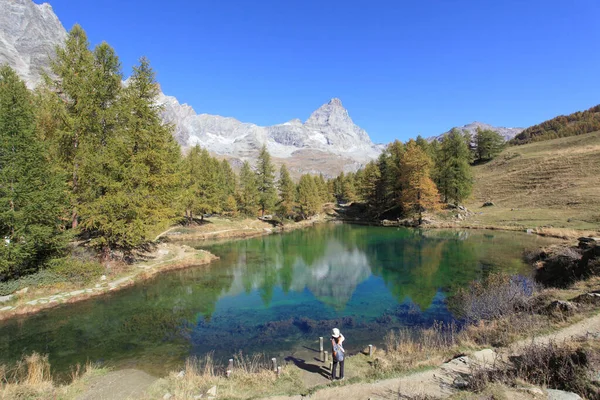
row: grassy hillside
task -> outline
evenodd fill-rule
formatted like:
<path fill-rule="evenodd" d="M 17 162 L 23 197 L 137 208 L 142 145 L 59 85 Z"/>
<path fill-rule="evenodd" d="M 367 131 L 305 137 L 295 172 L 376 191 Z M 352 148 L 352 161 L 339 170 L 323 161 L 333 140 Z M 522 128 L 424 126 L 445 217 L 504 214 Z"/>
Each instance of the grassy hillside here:
<path fill-rule="evenodd" d="M 566 116 L 562 115 L 526 129 L 511 140 L 511 143 L 516 145 L 559 138 L 584 134 L 600 130 L 600 104 L 582 112 L 576 112 Z"/>
<path fill-rule="evenodd" d="M 600 226 L 600 131 L 591 133 L 508 148 L 492 162 L 474 167 L 475 181 L 474 193 L 468 206 L 477 213 L 476 217 L 482 224 L 519 225 L 530 227 L 549 225 L 564 228 L 599 230 Z M 489 200 L 497 205 L 493 207 L 481 207 L 483 203 Z"/>

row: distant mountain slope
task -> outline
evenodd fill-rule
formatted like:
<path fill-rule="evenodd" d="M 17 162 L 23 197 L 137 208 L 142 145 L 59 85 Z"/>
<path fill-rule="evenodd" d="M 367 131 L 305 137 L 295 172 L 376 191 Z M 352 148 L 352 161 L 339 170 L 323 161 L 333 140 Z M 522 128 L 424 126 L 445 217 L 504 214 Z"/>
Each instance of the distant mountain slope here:
<path fill-rule="evenodd" d="M 537 141 L 541 141 L 584 134 L 600 130 L 600 104 L 582 112 L 576 112 L 566 116 L 562 115 L 533 126 L 526 129 L 515 137 L 511 142 L 513 144 L 523 144 Z"/>
<path fill-rule="evenodd" d="M 440 135 L 428 138 L 428 141 L 436 140 L 441 141 L 445 135 L 451 132 L 452 129 L 457 129 L 465 133 L 469 133 L 474 136 L 478 129 L 485 130 L 491 130 L 497 132 L 504 137 L 504 140 L 509 141 L 524 130 L 523 128 L 517 128 L 495 127 L 491 125 L 475 121 L 475 122 L 465 125 L 462 127 L 457 127 L 453 128 L 446 132 Z"/>
<path fill-rule="evenodd" d="M 192 107 L 181 103 L 174 97 L 161 93 L 158 102 L 164 105 L 163 120 L 175 126 L 175 136 L 183 149 L 199 144 L 213 153 L 236 162 L 255 159 L 264 143 L 277 162 L 291 164 L 294 175 L 307 172 L 333 176 L 342 171 L 354 171 L 380 154 L 382 146 L 373 144 L 368 134 L 354 123 L 339 99 L 333 99 L 319 108 L 303 123 L 297 119 L 278 125 L 263 127 L 250 123 L 244 123 L 232 118 L 206 114 L 196 114 Z M 55 47 L 64 43 L 67 33 L 49 4 L 36 4 L 30 0 L 0 0 L 0 64 L 6 63 L 15 69 L 31 89 L 40 82 L 41 72 L 48 69 L 50 56 L 54 54 Z"/>
<path fill-rule="evenodd" d="M 486 201 L 492 200 L 497 206 L 482 211 L 492 214 L 495 210 L 508 208 L 551 209 L 559 211 L 578 210 L 567 217 L 580 216 L 600 218 L 600 131 L 582 135 L 509 147 L 491 162 L 474 167 L 475 184 L 473 194 L 476 206 L 480 206 Z M 514 219 L 536 218 L 526 212 L 520 213 L 516 211 L 510 216 Z"/>
<path fill-rule="evenodd" d="M 55 45 L 63 43 L 66 37 L 66 32 L 58 18 L 54 13 L 51 6 L 46 3 L 38 5 L 29 0 L 0 0 L 0 64 L 7 63 L 23 78 L 31 89 L 40 81 L 42 71 L 49 66 L 49 56 L 54 53 Z"/>

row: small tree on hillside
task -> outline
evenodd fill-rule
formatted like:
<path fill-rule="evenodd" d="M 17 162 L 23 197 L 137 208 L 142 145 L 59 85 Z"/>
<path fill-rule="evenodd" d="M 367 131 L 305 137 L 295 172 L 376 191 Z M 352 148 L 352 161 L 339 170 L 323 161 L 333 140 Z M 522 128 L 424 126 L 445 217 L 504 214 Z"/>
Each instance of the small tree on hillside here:
<path fill-rule="evenodd" d="M 259 194 L 256 179 L 256 175 L 252 170 L 249 163 L 245 161 L 242 166 L 239 177 L 238 207 L 243 214 L 251 216 L 255 216 L 258 210 L 259 202 Z"/>
<path fill-rule="evenodd" d="M 505 143 L 504 138 L 497 132 L 490 130 L 484 130 L 478 129 L 475 137 L 476 151 L 476 161 L 480 162 L 492 160 L 494 158 L 504 149 Z"/>
<path fill-rule="evenodd" d="M 439 195 L 436 187 L 430 176 L 432 161 L 421 147 L 415 141 L 411 140 L 406 146 L 406 151 L 402 159 L 401 166 L 401 177 L 403 189 L 401 199 L 403 209 L 412 214 L 418 214 L 419 220 L 419 225 L 422 224 L 423 211 L 437 209 L 439 204 Z"/>

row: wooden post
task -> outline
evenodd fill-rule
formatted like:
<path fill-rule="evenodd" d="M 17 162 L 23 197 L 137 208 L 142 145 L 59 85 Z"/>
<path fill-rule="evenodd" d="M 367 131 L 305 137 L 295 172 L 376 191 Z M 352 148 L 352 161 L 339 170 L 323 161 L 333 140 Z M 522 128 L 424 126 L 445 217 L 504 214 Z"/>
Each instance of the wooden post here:
<path fill-rule="evenodd" d="M 372 357 L 373 353 L 373 345 L 369 344 L 369 357 Z"/>
<path fill-rule="evenodd" d="M 334 362 L 330 362 L 329 365 L 329 371 L 331 372 L 332 371 L 333 363 Z"/>
<path fill-rule="evenodd" d="M 232 372 L 233 368 L 233 359 L 229 359 L 228 365 L 226 373 L 226 377 L 228 377 L 229 378 Z"/>
<path fill-rule="evenodd" d="M 328 360 L 328 351 L 324 351 L 324 362 L 327 362 Z"/>
<path fill-rule="evenodd" d="M 278 366 L 277 369 L 277 374 L 278 378 L 280 376 L 282 371 L 282 367 L 280 366 Z"/>
<path fill-rule="evenodd" d="M 277 372 L 277 360 L 276 358 L 272 358 L 272 362 L 273 368 L 274 371 Z"/>
<path fill-rule="evenodd" d="M 323 346 L 323 337 L 319 337 L 319 351 L 322 353 L 324 349 Z"/>

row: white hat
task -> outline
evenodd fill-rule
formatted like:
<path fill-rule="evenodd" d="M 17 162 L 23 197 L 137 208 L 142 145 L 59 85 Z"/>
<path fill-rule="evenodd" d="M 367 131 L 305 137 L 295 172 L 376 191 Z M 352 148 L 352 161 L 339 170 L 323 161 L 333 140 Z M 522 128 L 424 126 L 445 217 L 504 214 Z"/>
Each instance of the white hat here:
<path fill-rule="evenodd" d="M 340 330 L 337 328 L 333 328 L 332 333 L 332 337 L 337 338 L 340 336 Z"/>

